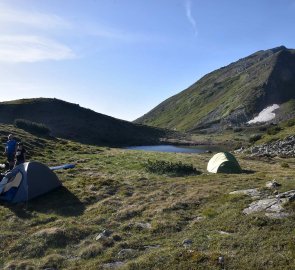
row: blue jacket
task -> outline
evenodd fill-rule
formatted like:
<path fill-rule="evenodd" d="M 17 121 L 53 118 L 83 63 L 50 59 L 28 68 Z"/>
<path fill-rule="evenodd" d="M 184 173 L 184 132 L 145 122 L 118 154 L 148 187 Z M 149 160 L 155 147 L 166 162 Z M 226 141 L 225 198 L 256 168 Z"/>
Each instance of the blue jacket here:
<path fill-rule="evenodd" d="M 7 141 L 6 145 L 5 149 L 6 147 L 6 153 L 9 154 L 14 154 L 16 149 L 16 141 L 14 140 L 10 140 L 8 141 Z"/>

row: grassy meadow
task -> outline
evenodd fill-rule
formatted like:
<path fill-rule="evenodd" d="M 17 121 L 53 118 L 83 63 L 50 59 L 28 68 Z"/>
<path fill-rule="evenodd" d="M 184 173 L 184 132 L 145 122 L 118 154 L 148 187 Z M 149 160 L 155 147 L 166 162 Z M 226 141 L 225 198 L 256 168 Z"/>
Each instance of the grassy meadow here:
<path fill-rule="evenodd" d="M 7 269 L 135 269 L 287 269 L 294 269 L 295 259 L 295 216 L 291 215 L 284 219 L 269 219 L 261 213 L 246 216 L 242 212 L 252 201 L 251 197 L 239 195 L 228 195 L 230 191 L 252 188 L 264 188 L 266 182 L 275 179 L 282 184 L 280 191 L 292 190 L 295 185 L 295 159 L 253 159 L 240 155 L 236 156 L 245 173 L 241 174 L 207 174 L 206 169 L 207 163 L 213 154 L 184 154 L 145 152 L 85 145 L 65 140 L 47 137 L 40 138 L 12 126 L 0 125 L 0 133 L 3 143 L 8 133 L 12 133 L 18 138 L 24 141 L 29 153 L 29 159 L 42 162 L 50 166 L 73 162 L 77 166 L 72 170 L 57 171 L 58 176 L 63 183 L 63 187 L 26 203 L 15 205 L 0 202 L 0 269 Z M 162 161 L 192 165 L 202 174 L 166 174 L 151 172 L 146 169 L 146 163 Z M 295 204 L 291 203 L 287 206 L 290 213 L 295 212 Z M 105 229 L 108 236 L 98 237 Z M 220 264 L 218 257 L 224 257 L 224 263 Z"/>

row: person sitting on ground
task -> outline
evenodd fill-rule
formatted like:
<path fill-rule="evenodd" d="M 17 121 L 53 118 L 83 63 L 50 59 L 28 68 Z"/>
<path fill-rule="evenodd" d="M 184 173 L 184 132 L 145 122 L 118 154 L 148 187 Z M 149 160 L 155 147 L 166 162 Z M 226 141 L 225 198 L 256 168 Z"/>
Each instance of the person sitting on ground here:
<path fill-rule="evenodd" d="M 7 156 L 7 160 L 9 164 L 9 168 L 10 170 L 14 167 L 14 163 L 16 148 L 16 141 L 14 139 L 12 134 L 11 133 L 8 137 L 8 141 L 7 141 L 4 154 Z"/>
<path fill-rule="evenodd" d="M 19 142 L 17 145 L 17 147 L 15 157 L 16 161 L 15 159 L 15 166 L 17 166 L 23 163 L 25 163 L 25 159 L 26 149 L 24 147 L 22 142 Z"/>

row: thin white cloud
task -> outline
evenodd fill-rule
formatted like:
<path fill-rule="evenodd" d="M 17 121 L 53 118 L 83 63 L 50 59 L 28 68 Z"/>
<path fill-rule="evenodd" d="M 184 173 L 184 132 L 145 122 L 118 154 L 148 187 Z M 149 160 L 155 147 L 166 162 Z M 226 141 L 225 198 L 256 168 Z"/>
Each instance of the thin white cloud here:
<path fill-rule="evenodd" d="M 79 41 L 92 37 L 99 39 L 111 40 L 123 42 L 135 43 L 148 42 L 164 42 L 163 38 L 137 33 L 131 33 L 121 29 L 113 28 L 94 22 L 89 22 L 81 21 L 77 22 L 67 20 L 57 15 L 48 13 L 41 12 L 34 10 L 21 9 L 7 4 L 0 3 L 0 63 L 12 63 L 27 62 L 27 63 L 51 60 L 62 60 L 76 58 L 75 52 L 61 41 L 60 36 L 64 40 L 70 37 L 70 40 L 77 40 L 79 45 Z M 84 49 L 75 48 L 81 51 Z"/>
<path fill-rule="evenodd" d="M 32 10 L 21 10 L 16 7 L 11 7 L 0 3 L 0 63 L 13 63 L 26 62 L 28 63 L 51 60 L 63 60 L 75 57 L 75 55 L 71 48 L 59 41 L 54 37 L 57 31 L 67 31 L 71 25 L 70 23 L 58 16 L 53 14 L 47 14 Z"/>
<path fill-rule="evenodd" d="M 198 31 L 196 21 L 192 14 L 192 4 L 191 0 L 186 0 L 185 4 L 186 16 L 189 22 L 193 28 L 194 32 L 196 36 L 198 35 Z"/>
<path fill-rule="evenodd" d="M 60 43 L 50 39 L 37 36 L 20 35 L 18 36 L 0 36 L 0 62 L 12 63 L 25 62 L 35 62 L 49 60 L 63 60 L 68 59 L 76 57 L 75 56 L 74 52 L 68 47 Z"/>
<path fill-rule="evenodd" d="M 52 28 L 66 28 L 70 27 L 70 23 L 58 16 L 54 14 L 47 14 L 34 11 L 30 11 L 30 12 L 9 7 L 4 5 L 0 5 L 0 22 L 2 25 L 9 24 L 10 27 L 16 25 L 21 27 L 28 26 L 35 28 L 47 29 Z"/>

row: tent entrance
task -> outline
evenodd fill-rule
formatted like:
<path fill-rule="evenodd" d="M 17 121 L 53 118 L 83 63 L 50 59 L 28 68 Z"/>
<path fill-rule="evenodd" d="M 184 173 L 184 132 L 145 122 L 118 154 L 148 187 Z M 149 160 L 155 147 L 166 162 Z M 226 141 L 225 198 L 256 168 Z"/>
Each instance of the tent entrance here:
<path fill-rule="evenodd" d="M 8 175 L 1 180 L 3 181 L 0 181 L 4 183 L 0 183 L 0 195 L 1 199 L 8 201 L 11 201 L 14 197 L 17 192 L 18 189 L 23 180 L 23 173 L 20 171 L 18 171 L 12 175 Z"/>

